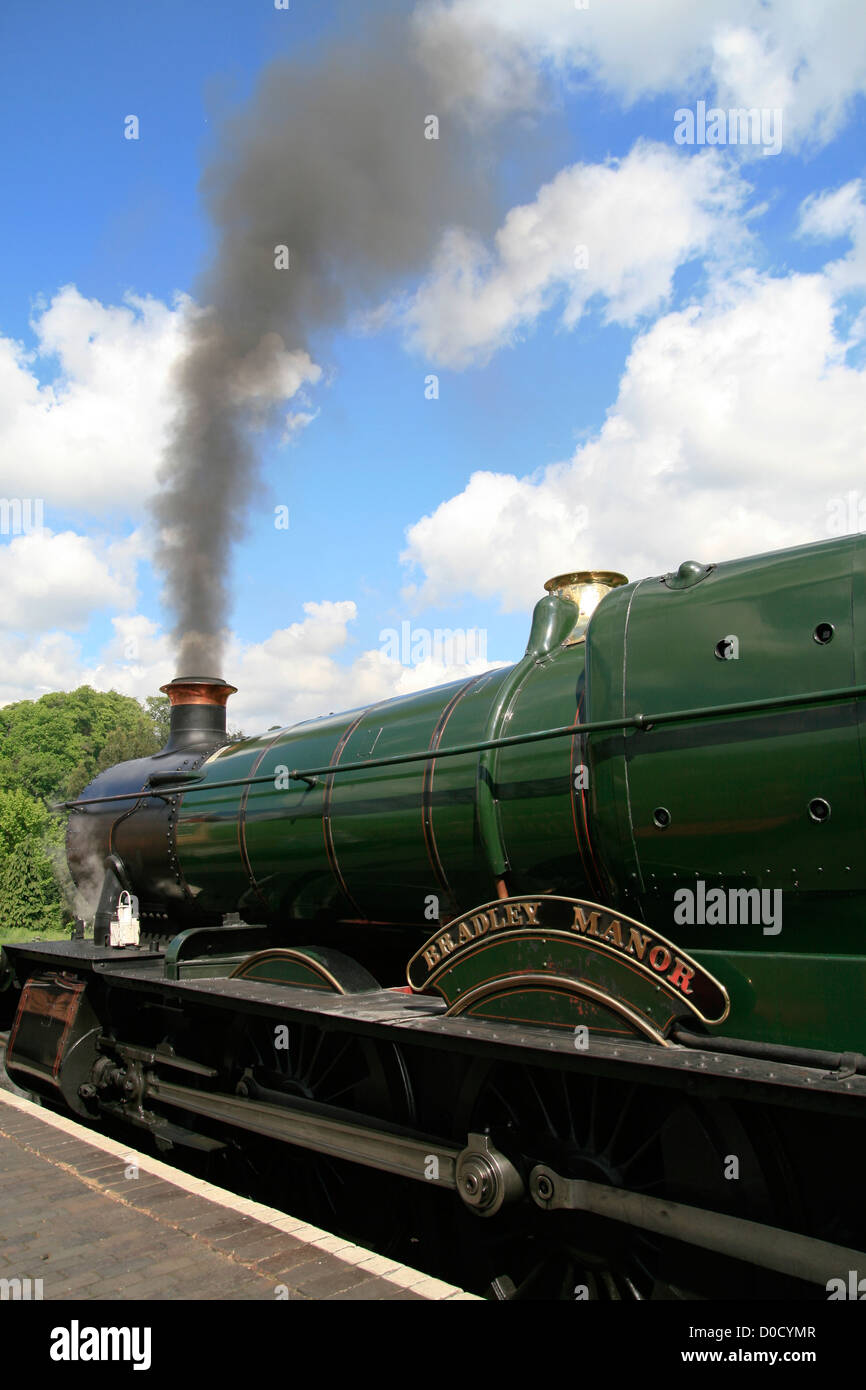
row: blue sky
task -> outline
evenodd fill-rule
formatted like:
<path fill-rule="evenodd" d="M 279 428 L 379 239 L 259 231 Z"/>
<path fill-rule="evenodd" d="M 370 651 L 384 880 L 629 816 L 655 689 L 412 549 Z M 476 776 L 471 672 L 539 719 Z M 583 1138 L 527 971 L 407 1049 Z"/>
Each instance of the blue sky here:
<path fill-rule="evenodd" d="M 553 0 L 458 0 L 381 7 L 394 29 L 412 27 L 411 54 L 440 80 L 442 117 L 499 132 L 493 223 L 500 235 L 443 226 L 441 250 L 375 333 L 346 323 L 312 347 L 321 376 L 284 405 L 314 417 L 282 445 L 278 431 L 259 437 L 263 486 L 248 508 L 245 539 L 234 552 L 229 679 L 242 686 L 237 708 L 246 724 L 300 717 L 454 676 L 460 660 L 404 671 L 381 661 L 381 630 L 391 627 L 484 628 L 489 661 L 514 661 L 523 651 L 532 603 L 550 574 L 595 563 L 637 576 L 674 567 L 689 555 L 713 560 L 823 537 L 834 499 L 863 487 L 866 227 L 866 11 L 843 0 L 815 6 L 730 0 L 702 16 L 679 0 L 595 0 L 584 14 Z M 44 498 L 46 533 L 0 535 L 0 599 L 11 661 L 0 679 L 0 703 L 87 681 L 143 697 L 174 674 L 147 509 L 172 400 L 171 370 L 182 344 L 183 307 L 216 244 L 197 186 L 225 113 L 247 103 L 266 64 L 281 56 L 303 65 L 318 48 L 368 22 L 355 6 L 293 0 L 287 12 L 261 0 L 196 0 L 39 6 L 8 0 L 0 14 L 0 238 L 0 496 Z M 698 102 L 781 111 L 782 148 L 677 146 L 673 112 Z M 465 90 L 452 53 L 479 59 Z M 570 265 L 565 247 L 586 245 L 588 270 Z M 289 531 L 273 527 L 276 505 L 290 507 Z M 123 139 L 127 114 L 139 116 L 140 139 Z M 439 375 L 439 399 L 424 398 L 428 374 Z"/>

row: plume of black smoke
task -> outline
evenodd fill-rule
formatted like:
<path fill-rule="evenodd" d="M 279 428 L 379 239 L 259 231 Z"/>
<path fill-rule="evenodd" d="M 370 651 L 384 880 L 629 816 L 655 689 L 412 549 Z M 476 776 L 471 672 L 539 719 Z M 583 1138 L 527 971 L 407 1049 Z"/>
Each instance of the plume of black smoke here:
<path fill-rule="evenodd" d="M 386 40 L 328 48 L 312 62 L 274 61 L 263 73 L 249 107 L 225 121 L 218 149 L 203 176 L 202 191 L 218 235 L 214 260 L 197 287 L 199 302 L 207 306 L 195 319 L 178 377 L 181 405 L 160 474 L 162 489 L 154 505 L 159 531 L 157 558 L 174 615 L 180 675 L 221 675 L 223 640 L 229 605 L 230 555 L 259 480 L 254 431 L 276 423 L 279 403 L 318 373 L 309 355 L 351 311 L 376 304 L 414 270 L 424 266 L 444 227 L 452 221 L 477 222 L 488 202 L 484 172 L 474 167 L 469 130 L 444 120 L 438 140 L 425 139 L 425 117 L 438 112 L 431 84 L 392 27 Z M 289 269 L 276 268 L 276 247 L 289 247 Z"/>

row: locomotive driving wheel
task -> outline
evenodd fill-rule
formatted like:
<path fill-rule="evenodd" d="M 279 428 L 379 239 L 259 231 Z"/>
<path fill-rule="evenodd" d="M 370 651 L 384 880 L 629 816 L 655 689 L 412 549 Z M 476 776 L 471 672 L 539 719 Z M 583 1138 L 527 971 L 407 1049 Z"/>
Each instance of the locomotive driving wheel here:
<path fill-rule="evenodd" d="M 295 1023 L 282 1027 L 266 1020 L 244 1019 L 236 1022 L 226 1045 L 228 1071 L 236 1094 L 275 1104 L 290 1104 L 293 1099 L 317 1102 L 362 1116 L 412 1125 L 415 1109 L 411 1087 L 399 1048 L 346 1032 Z M 415 1241 L 412 1200 L 416 1185 L 405 1181 L 399 1200 L 394 1185 L 400 1181 L 374 1169 L 295 1146 L 246 1134 L 236 1150 L 245 1170 L 250 1191 L 331 1232 L 385 1253 L 408 1252 Z"/>
<path fill-rule="evenodd" d="M 680 1091 L 660 1091 L 575 1073 L 477 1061 L 468 1070 L 455 1108 L 457 1132 L 486 1132 L 522 1173 L 527 1192 L 531 1168 L 543 1162 L 564 1178 L 581 1179 L 783 1226 L 797 1205 L 792 1183 L 771 1132 L 747 1127 L 731 1105 L 703 1102 Z M 741 1297 L 748 1282 L 752 1296 L 771 1296 L 760 1271 L 694 1246 L 677 1243 L 625 1224 L 580 1211 L 541 1211 L 527 1196 L 486 1221 L 465 1210 L 457 1214 L 459 1237 L 470 1261 L 469 1286 L 493 1299 L 525 1300 L 576 1299 L 628 1301 Z"/>

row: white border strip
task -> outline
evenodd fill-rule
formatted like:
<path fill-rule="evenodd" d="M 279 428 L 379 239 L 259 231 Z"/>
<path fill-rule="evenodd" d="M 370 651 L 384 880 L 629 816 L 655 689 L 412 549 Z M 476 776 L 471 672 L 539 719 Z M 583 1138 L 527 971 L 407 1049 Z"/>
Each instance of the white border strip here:
<path fill-rule="evenodd" d="M 334 1256 L 347 1265 L 351 1265 L 432 1301 L 484 1301 L 477 1296 L 409 1267 L 365 1249 L 274 1208 L 237 1196 L 206 1181 L 184 1173 L 154 1157 L 139 1152 L 68 1118 L 0 1088 L 0 1103 L 38 1120 L 126 1163 L 133 1162 L 140 1169 L 178 1188 L 203 1198 L 218 1206 L 250 1218 L 288 1234 L 294 1239 Z"/>

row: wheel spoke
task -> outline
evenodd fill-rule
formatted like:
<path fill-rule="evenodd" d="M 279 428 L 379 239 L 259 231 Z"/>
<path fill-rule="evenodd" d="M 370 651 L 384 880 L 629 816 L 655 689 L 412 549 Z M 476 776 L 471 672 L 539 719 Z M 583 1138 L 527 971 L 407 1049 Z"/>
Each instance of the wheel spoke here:
<path fill-rule="evenodd" d="M 490 1085 L 490 1093 L 498 1099 L 503 1108 L 507 1113 L 512 1124 L 516 1126 L 518 1122 L 518 1113 L 507 1099 L 501 1093 L 495 1085 Z"/>
<path fill-rule="evenodd" d="M 655 1252 L 658 1248 L 658 1236 L 653 1237 L 641 1230 L 634 1228 L 634 1239 L 642 1244 L 646 1244 Z"/>
<path fill-rule="evenodd" d="M 632 1085 L 628 1090 L 615 1122 L 614 1127 L 603 1151 L 607 1156 L 612 1156 L 614 1146 L 635 1095 L 636 1087 Z"/>
<path fill-rule="evenodd" d="M 540 1091 L 533 1078 L 532 1073 L 527 1066 L 523 1066 L 522 1070 L 527 1081 L 531 1092 L 534 1096 L 548 1133 L 552 1135 L 557 1134 L 552 1123 Z"/>
<path fill-rule="evenodd" d="M 532 1267 L 530 1271 L 516 1287 L 514 1292 L 511 1297 L 512 1300 L 522 1300 L 527 1297 L 527 1293 L 539 1280 L 541 1274 L 545 1266 L 545 1260 L 540 1260 Z"/>
<path fill-rule="evenodd" d="M 355 1078 L 335 1091 L 332 1091 L 319 1097 L 324 1103 L 332 1103 L 340 1097 L 356 1089 L 366 1080 L 366 1076 L 362 1072 L 361 1076 Z"/>
<path fill-rule="evenodd" d="M 315 1042 L 309 1062 L 305 1070 L 301 1073 L 302 1079 L 306 1082 L 312 1074 L 314 1069 L 325 1038 L 325 1033 L 320 1031 L 317 1036 Z"/>
<path fill-rule="evenodd" d="M 595 1150 L 596 1146 L 595 1139 L 596 1113 L 597 1101 L 598 1081 L 597 1077 L 593 1077 L 589 1116 L 589 1129 L 585 1146 L 587 1150 L 591 1152 Z"/>
<path fill-rule="evenodd" d="M 326 1079 L 330 1075 L 334 1068 L 342 1059 L 346 1054 L 354 1041 L 350 1038 L 342 1046 L 326 1067 L 324 1071 L 315 1081 L 315 1087 L 313 1084 L 311 1071 L 309 1071 L 303 1079 L 309 1086 L 311 1090 L 320 1091 Z"/>
<path fill-rule="evenodd" d="M 652 1145 L 658 1141 L 661 1133 L 661 1127 L 651 1133 L 648 1137 L 631 1155 L 628 1159 L 621 1161 L 618 1165 L 621 1170 L 626 1170 L 634 1164 Z"/>
<path fill-rule="evenodd" d="M 564 1109 L 567 1125 L 567 1136 L 570 1140 L 574 1141 L 576 1137 L 575 1133 L 573 1112 L 572 1111 L 567 1080 L 565 1072 L 559 1072 L 563 1095 Z"/>

